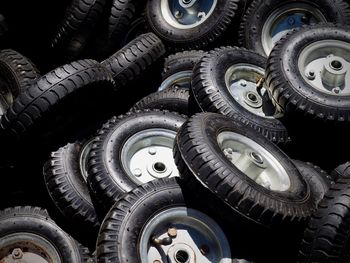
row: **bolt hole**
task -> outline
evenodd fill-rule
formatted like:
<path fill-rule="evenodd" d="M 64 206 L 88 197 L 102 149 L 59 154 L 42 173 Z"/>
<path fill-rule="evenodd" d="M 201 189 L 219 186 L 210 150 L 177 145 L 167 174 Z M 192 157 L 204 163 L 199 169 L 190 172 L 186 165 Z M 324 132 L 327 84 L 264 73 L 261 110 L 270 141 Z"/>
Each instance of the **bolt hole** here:
<path fill-rule="evenodd" d="M 166 171 L 166 167 L 164 163 L 158 162 L 156 162 L 153 166 L 154 170 L 157 172 L 162 173 Z"/>
<path fill-rule="evenodd" d="M 185 263 L 189 262 L 189 255 L 187 251 L 183 250 L 180 250 L 176 252 L 175 257 L 176 261 L 179 263 Z"/>
<path fill-rule="evenodd" d="M 332 69 L 336 70 L 340 70 L 344 67 L 343 66 L 341 62 L 337 60 L 333 60 L 333 62 L 332 60 L 330 64 L 332 68 Z"/>

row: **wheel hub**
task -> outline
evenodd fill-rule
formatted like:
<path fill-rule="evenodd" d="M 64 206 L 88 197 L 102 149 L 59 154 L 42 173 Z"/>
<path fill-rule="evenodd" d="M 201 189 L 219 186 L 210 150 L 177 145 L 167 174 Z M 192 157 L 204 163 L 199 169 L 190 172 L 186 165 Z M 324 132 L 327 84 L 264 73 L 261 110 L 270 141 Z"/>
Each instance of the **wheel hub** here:
<path fill-rule="evenodd" d="M 173 87 L 181 88 L 185 88 L 189 89 L 190 88 L 192 73 L 192 71 L 188 70 L 190 71 L 184 71 L 178 72 L 172 75 L 167 78 L 162 82 L 160 87 L 159 87 L 158 91 L 161 91 L 168 88 Z"/>

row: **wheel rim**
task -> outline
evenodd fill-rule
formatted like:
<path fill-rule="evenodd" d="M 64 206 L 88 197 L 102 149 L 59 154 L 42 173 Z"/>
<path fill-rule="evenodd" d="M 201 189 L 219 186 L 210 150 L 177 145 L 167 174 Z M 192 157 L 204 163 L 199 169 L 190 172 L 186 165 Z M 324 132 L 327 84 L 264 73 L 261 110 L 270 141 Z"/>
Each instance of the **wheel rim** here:
<path fill-rule="evenodd" d="M 88 156 L 92 148 L 92 147 L 94 140 L 95 139 L 91 139 L 83 145 L 80 153 L 79 160 L 79 166 L 80 172 L 85 182 L 86 183 L 87 183 L 88 173 Z"/>
<path fill-rule="evenodd" d="M 273 155 L 254 141 L 242 135 L 232 132 L 225 131 L 220 133 L 217 137 L 218 144 L 225 155 L 231 162 L 234 166 L 251 179 L 268 190 L 281 192 L 289 190 L 291 182 L 287 172 Z"/>
<path fill-rule="evenodd" d="M 130 178 L 138 185 L 151 181 L 155 179 L 179 176 L 178 170 L 174 161 L 172 151 L 175 139 L 176 133 L 175 131 L 163 129 L 149 129 L 142 131 L 135 134 L 128 139 L 124 145 L 121 152 L 121 160 L 124 169 Z"/>
<path fill-rule="evenodd" d="M 284 5 L 280 7 L 273 11 L 266 21 L 263 27 L 262 32 L 262 43 L 264 51 L 268 55 L 271 51 L 275 44 L 284 36 L 293 29 L 302 27 L 304 25 L 314 24 L 322 22 L 327 22 L 327 20 L 321 12 L 313 6 L 305 3 L 292 3 Z"/>
<path fill-rule="evenodd" d="M 139 242 L 140 259 L 144 262 L 158 262 L 181 263 L 192 263 L 196 262 L 207 263 L 211 262 L 226 263 L 232 262 L 230 247 L 225 235 L 217 223 L 212 219 L 199 211 L 193 209 L 189 209 L 185 207 L 177 207 L 165 210 L 157 214 L 147 223 L 142 232 Z"/>
<path fill-rule="evenodd" d="M 191 79 L 192 75 L 192 71 L 182 71 L 174 74 L 165 79 L 161 84 L 161 85 L 158 90 L 159 91 L 165 90 L 165 89 L 173 87 L 176 88 L 184 88 L 189 89 L 190 87 Z"/>
<path fill-rule="evenodd" d="M 267 91 L 266 87 L 262 87 L 260 94 L 257 89 L 257 84 L 264 76 L 264 69 L 255 65 L 249 64 L 237 64 L 230 67 L 226 72 L 225 76 L 225 80 L 226 86 L 230 93 L 237 103 L 250 112 L 260 117 L 263 117 L 269 119 L 273 119 L 274 112 L 269 112 L 263 109 L 264 99 L 260 96 L 265 94 Z"/>
<path fill-rule="evenodd" d="M 176 28 L 181 29 L 188 29 L 193 28 L 201 24 L 205 21 L 210 17 L 214 10 L 217 4 L 217 0 L 161 0 L 161 11 L 162 15 L 168 24 Z"/>
<path fill-rule="evenodd" d="M 298 60 L 298 68 L 305 81 L 318 91 L 328 94 L 339 96 L 350 96 L 350 74 L 348 69 L 350 69 L 350 48 L 349 43 L 337 40 L 321 40 L 313 43 L 307 46 L 301 53 Z"/>
<path fill-rule="evenodd" d="M 14 233 L 1 238 L 0 241 L 0 262 L 7 263 L 21 262 L 26 263 L 43 263 L 62 262 L 58 252 L 53 244 L 44 238 L 38 235 L 30 233 Z"/>
<path fill-rule="evenodd" d="M 0 116 L 4 114 L 8 108 L 9 108 L 13 101 L 13 96 L 11 91 L 5 81 L 3 81 L 0 77 Z"/>

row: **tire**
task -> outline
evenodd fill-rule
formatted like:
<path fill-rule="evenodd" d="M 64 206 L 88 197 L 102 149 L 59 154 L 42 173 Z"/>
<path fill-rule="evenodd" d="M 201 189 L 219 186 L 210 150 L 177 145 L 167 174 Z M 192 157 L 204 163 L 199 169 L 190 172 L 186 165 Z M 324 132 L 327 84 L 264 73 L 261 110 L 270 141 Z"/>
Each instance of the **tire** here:
<path fill-rule="evenodd" d="M 81 60 L 63 66 L 56 69 L 39 78 L 37 82 L 28 89 L 19 95 L 0 121 L 0 136 L 4 149 L 6 148 L 8 157 L 18 159 L 21 155 L 26 156 L 26 159 L 32 155 L 28 153 L 33 146 L 39 154 L 47 155 L 46 151 L 52 151 L 54 147 L 61 145 L 67 141 L 74 139 L 84 130 L 89 131 L 90 123 L 86 124 L 84 119 L 88 118 L 92 122 L 96 113 L 94 106 L 100 102 L 105 102 L 111 95 L 115 91 L 113 79 L 108 70 L 95 61 L 91 60 Z M 103 106 L 98 104 L 99 116 L 101 119 Z M 79 104 L 79 108 L 75 107 Z"/>
<path fill-rule="evenodd" d="M 91 199 L 87 183 L 87 156 L 89 149 L 94 141 L 90 140 L 84 143 L 80 143 L 68 144 L 54 152 L 51 153 L 50 158 L 44 165 L 43 173 L 46 186 L 52 200 L 61 213 L 69 220 L 78 227 L 84 228 L 97 231 L 100 225 L 96 215 L 96 212 Z"/>
<path fill-rule="evenodd" d="M 103 11 L 107 0 L 72 0 L 66 11 L 65 15 L 51 43 L 52 52 L 58 61 L 69 62 L 78 58 L 93 35 L 97 25 L 103 13 Z"/>
<path fill-rule="evenodd" d="M 346 163 L 340 165 L 335 168 L 335 169 L 331 171 L 331 175 L 333 180 L 336 181 L 341 178 L 345 177 L 347 178 L 349 177 L 350 179 L 350 162 L 346 162 Z"/>
<path fill-rule="evenodd" d="M 349 262 L 350 258 L 349 252 L 350 250 L 350 244 L 349 240 L 350 234 L 350 228 L 349 221 L 350 213 L 349 209 L 350 205 L 350 178 L 341 178 L 336 184 L 332 186 L 324 199 L 320 204 L 318 209 L 312 217 L 304 234 L 304 237 L 300 247 L 299 256 L 299 262 Z"/>
<path fill-rule="evenodd" d="M 269 56 L 274 43 L 278 41 L 283 35 L 278 35 L 270 42 L 263 43 L 265 28 L 268 33 L 270 27 L 272 28 L 277 19 L 279 10 L 282 12 L 294 10 L 298 10 L 299 13 L 308 14 L 312 17 L 312 21 L 305 22 L 301 21 L 297 21 L 292 25 L 288 24 L 286 31 L 298 28 L 309 23 L 324 23 L 329 22 L 333 23 L 346 24 L 350 24 L 350 11 L 348 3 L 342 0 L 335 0 L 337 1 L 327 0 L 316 1 L 304 0 L 291 1 L 285 0 L 272 0 L 268 1 L 258 0 L 254 0 L 246 11 L 240 23 L 239 36 L 239 45 L 248 49 L 253 50 L 264 56 Z M 265 38 L 270 41 L 273 38 L 270 36 Z M 285 7 L 286 11 L 282 11 Z M 270 26 L 270 18 L 272 23 Z M 293 19 L 299 19 L 297 17 Z"/>
<path fill-rule="evenodd" d="M 324 59 L 323 61 L 319 61 L 317 65 L 327 64 L 328 55 L 333 52 L 336 44 L 332 45 L 332 41 L 340 41 L 347 47 L 350 42 L 350 38 L 349 27 L 345 26 L 326 24 L 328 25 L 315 25 L 295 31 L 289 34 L 284 38 L 275 46 L 268 59 L 266 74 L 266 82 L 272 96 L 273 100 L 279 111 L 284 112 L 285 116 L 292 116 L 296 115 L 334 123 L 348 122 L 350 119 L 350 95 L 339 93 L 339 95 L 331 91 L 325 89 L 323 84 L 317 85 L 313 80 L 309 80 L 301 70 L 298 65 L 307 59 L 307 55 L 316 54 L 316 51 L 321 52 L 321 48 L 317 49 L 317 45 L 324 40 L 330 41 L 328 48 L 333 50 L 325 53 L 326 55 L 316 59 Z M 317 60 L 312 59 L 310 64 L 305 63 L 305 68 Z M 316 71 L 315 81 L 320 77 Z M 300 54 L 307 54 L 303 56 Z"/>
<path fill-rule="evenodd" d="M 237 212 L 249 219 L 266 226 L 274 226 L 283 224 L 292 225 L 299 225 L 306 220 L 316 208 L 315 195 L 311 192 L 310 187 L 292 162 L 279 148 L 253 129 L 222 115 L 210 113 L 202 113 L 194 116 L 182 126 L 177 135 L 174 150 L 174 158 L 183 179 L 194 178 Z M 238 156 L 243 160 L 254 160 L 263 166 L 256 166 L 264 169 L 270 166 L 269 179 L 274 173 L 279 175 L 280 183 L 274 185 L 270 179 L 269 183 L 264 183 L 258 179 L 252 180 L 253 176 L 260 176 L 259 169 L 252 168 L 253 162 L 237 163 Z M 229 152 L 229 148 L 237 149 L 236 153 L 231 149 L 232 153 Z M 220 147 L 228 147 L 223 151 Z M 252 157 L 245 158 L 245 154 Z"/>
<path fill-rule="evenodd" d="M 122 47 L 126 45 L 135 39 L 139 36 L 148 31 L 147 28 L 146 22 L 144 16 L 144 14 L 141 14 L 139 17 L 132 21 L 132 22 L 129 27 L 127 32 L 124 34 L 120 40 L 120 46 Z"/>
<path fill-rule="evenodd" d="M 105 124 L 94 139 L 94 143 L 89 155 L 88 182 L 97 200 L 109 209 L 119 197 L 125 193 L 130 191 L 139 185 L 158 177 L 176 176 L 177 172 L 175 164 L 172 157 L 172 144 L 178 129 L 187 118 L 178 114 L 165 111 L 152 111 L 146 110 L 128 114 L 124 116 L 115 117 Z M 137 167 L 132 169 L 131 166 L 135 164 L 131 163 L 131 158 L 139 154 L 143 160 L 149 160 L 146 162 L 151 164 L 162 163 L 166 167 L 167 171 L 161 174 L 157 173 L 149 172 L 149 167 Z M 148 153 L 152 156 L 143 156 L 139 151 L 146 148 L 145 145 L 150 149 L 160 145 L 168 149 L 167 152 L 162 152 L 161 157 L 155 153 Z M 143 138 L 150 140 L 153 138 L 164 140 L 166 142 L 144 142 Z M 143 173 L 138 178 L 133 171 L 137 169 Z M 131 146 L 137 145 L 139 141 L 141 146 L 133 151 Z M 153 129 L 153 133 L 149 135 L 141 132 L 147 132 Z M 140 140 L 136 137 L 141 134 Z M 161 131 L 166 134 L 158 134 Z M 124 157 L 128 155 L 129 153 L 131 157 Z"/>
<path fill-rule="evenodd" d="M 182 88 L 169 88 L 164 90 L 153 93 L 136 103 L 132 109 L 132 111 L 151 109 L 166 110 L 179 113 L 184 115 L 188 115 L 188 108 L 189 90 Z"/>
<path fill-rule="evenodd" d="M 193 260 L 193 254 L 197 258 L 196 262 L 209 262 L 207 258 L 214 259 L 210 262 L 233 262 L 227 240 L 224 233 L 221 228 L 212 218 L 203 207 L 195 204 L 182 189 L 181 185 L 174 179 L 160 179 L 138 187 L 126 195 L 113 206 L 103 222 L 97 243 L 97 262 L 114 262 L 119 263 L 123 262 L 136 263 L 143 262 L 144 258 L 149 258 L 148 262 L 155 262 L 156 259 L 172 257 L 174 252 L 186 248 L 190 249 L 186 251 L 196 251 L 189 254 L 189 258 Z M 154 251 L 153 257 L 148 255 L 149 250 L 145 248 L 146 245 L 153 246 L 149 238 L 147 241 L 147 230 L 154 227 L 158 236 L 162 236 L 163 232 L 170 239 L 173 249 L 168 250 L 168 247 L 158 246 L 159 252 Z M 209 237 L 215 235 L 209 246 L 219 245 L 213 249 L 209 247 L 207 256 L 200 253 L 196 243 L 190 243 L 190 240 L 206 243 Z M 202 225 L 198 224 L 196 231 L 190 225 L 191 217 L 197 219 Z M 170 217 L 175 214 L 179 216 L 171 222 L 167 222 Z M 211 228 L 204 235 L 203 230 L 211 225 Z M 189 234 L 185 236 L 183 231 L 187 230 Z M 156 217 L 159 222 L 153 222 Z M 127 240 L 134 240 L 134 242 L 127 242 Z M 163 257 L 157 253 L 164 253 Z M 144 255 L 141 251 L 146 249 Z"/>
<path fill-rule="evenodd" d="M 165 52 L 164 46 L 160 39 L 152 33 L 148 33 L 140 36 L 135 39 L 113 55 L 101 63 L 105 67 L 111 72 L 116 83 L 118 88 L 119 87 L 125 86 L 128 82 L 137 78 L 157 60 L 162 56 Z"/>
<path fill-rule="evenodd" d="M 170 14 L 166 15 L 166 7 L 162 7 L 164 2 L 166 6 L 166 1 L 151 0 L 147 2 L 146 11 L 146 19 L 152 31 L 163 40 L 166 45 L 173 49 L 199 49 L 204 47 L 213 42 L 224 33 L 231 23 L 237 12 L 239 0 L 230 0 L 226 1 L 222 0 L 218 0 L 215 7 L 213 9 L 213 5 L 209 6 L 205 13 L 210 13 L 212 7 L 212 13 L 201 23 L 197 25 L 192 24 L 188 27 L 182 28 L 178 22 L 170 22 L 175 20 Z M 204 11 L 204 7 L 197 11 Z M 186 9 L 180 6 L 181 10 L 185 10 Z"/>
<path fill-rule="evenodd" d="M 55 259 L 50 261 L 55 262 L 69 263 L 74 262 L 91 262 L 88 254 L 88 250 L 80 245 L 55 224 L 44 209 L 25 206 L 27 207 L 16 207 L 6 209 L 0 212 L 0 259 L 2 260 L 7 257 L 9 260 L 14 257 L 26 259 L 26 257 L 42 261 L 47 258 Z M 13 252 L 14 248 L 20 248 L 19 255 Z M 48 247 L 53 251 L 50 254 Z M 56 259 L 54 255 L 56 252 Z"/>
<path fill-rule="evenodd" d="M 12 103 L 15 98 L 22 92 L 30 87 L 40 75 L 39 71 L 33 63 L 29 59 L 17 52 L 13 50 L 9 49 L 5 49 L 0 51 L 0 83 L 1 87 L 0 110 L 0 115 L 3 115 L 8 108 Z"/>
<path fill-rule="evenodd" d="M 278 143 L 284 143 L 289 140 L 287 131 L 283 124 L 275 116 L 276 109 L 273 106 L 268 95 L 267 91 L 261 96 L 255 83 L 258 78 L 262 79 L 264 75 L 264 69 L 266 65 L 266 59 L 260 55 L 248 50 L 229 47 L 212 50 L 198 62 L 193 71 L 192 86 L 192 90 L 194 97 L 193 101 L 196 101 L 202 111 L 218 113 L 228 116 L 243 123 L 248 126 L 252 127 L 271 141 Z M 237 83 L 237 78 L 242 78 L 241 84 Z M 234 84 L 227 84 L 230 80 Z M 251 100 L 249 96 L 253 96 L 254 100 Z"/>

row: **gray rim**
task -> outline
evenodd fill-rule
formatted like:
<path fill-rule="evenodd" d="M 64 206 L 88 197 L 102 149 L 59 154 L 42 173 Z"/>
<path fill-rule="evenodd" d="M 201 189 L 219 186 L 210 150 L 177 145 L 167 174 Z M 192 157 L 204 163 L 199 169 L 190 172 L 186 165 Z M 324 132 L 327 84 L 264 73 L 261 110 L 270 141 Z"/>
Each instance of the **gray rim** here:
<path fill-rule="evenodd" d="M 164 80 L 158 90 L 159 91 L 165 90 L 165 89 L 173 87 L 181 88 L 185 88 L 189 89 L 190 87 L 191 79 L 192 75 L 192 71 L 188 70 L 190 71 L 184 71 L 178 72 L 170 76 Z"/>
<path fill-rule="evenodd" d="M 217 4 L 217 0 L 160 0 L 161 10 L 162 15 L 168 24 L 176 28 L 181 29 L 190 29 L 196 27 L 201 24 L 210 17 L 214 10 Z"/>
<path fill-rule="evenodd" d="M 176 133 L 175 131 L 163 129 L 149 129 L 142 131 L 135 134 L 128 139 L 123 146 L 121 153 L 121 161 L 124 169 L 132 180 L 138 185 L 149 182 L 155 179 L 179 176 L 179 174 L 174 160 L 172 151 L 175 139 Z"/>
<path fill-rule="evenodd" d="M 142 232 L 139 242 L 140 259 L 144 262 L 158 262 L 181 263 L 193 263 L 197 262 L 206 263 L 214 262 L 219 263 L 227 263 L 232 262 L 231 257 L 231 253 L 229 244 L 225 235 L 217 223 L 209 217 L 199 211 L 182 207 L 178 207 L 165 210 L 157 214 L 147 223 Z"/>
<path fill-rule="evenodd" d="M 83 145 L 80 153 L 79 160 L 79 164 L 80 172 L 85 182 L 86 183 L 87 183 L 88 173 L 88 156 L 92 148 L 92 147 L 94 140 L 95 139 L 91 139 Z"/>
<path fill-rule="evenodd" d="M 291 182 L 288 174 L 281 164 L 279 162 L 273 155 L 260 145 L 251 139 L 237 133 L 229 131 L 225 131 L 220 133 L 217 137 L 218 144 L 225 155 L 232 163 L 238 169 L 247 176 L 258 184 L 269 190 L 282 192 L 287 190 L 291 187 Z"/>
<path fill-rule="evenodd" d="M 263 100 L 257 89 L 257 84 L 264 76 L 264 69 L 255 65 L 242 63 L 231 66 L 226 72 L 225 77 L 226 88 L 227 87 L 232 97 L 244 108 L 250 112 L 260 117 L 268 118 L 269 119 L 273 119 L 274 112 L 269 113 L 263 111 Z M 264 86 L 261 90 L 261 94 L 264 95 L 267 90 Z"/>
<path fill-rule="evenodd" d="M 0 241 L 0 262 L 7 263 L 21 262 L 26 263 L 50 263 L 55 262 L 59 263 L 62 262 L 58 252 L 53 244 L 44 238 L 38 235 L 30 233 L 20 232 L 19 233 L 11 234 L 1 238 Z"/>
<path fill-rule="evenodd" d="M 276 43 L 278 41 L 289 32 L 295 28 L 299 28 L 304 25 L 315 24 L 321 22 L 327 22 L 327 20 L 321 12 L 313 6 L 306 3 L 298 2 L 294 2 L 279 7 L 269 16 L 264 24 L 262 31 L 262 41 L 263 49 L 268 56 Z"/>
<path fill-rule="evenodd" d="M 317 90 L 326 94 L 330 94 L 338 96 L 350 96 L 350 47 L 349 43 L 337 40 L 321 40 L 323 41 L 318 41 L 307 46 L 301 53 L 298 60 L 298 68 L 305 81 Z"/>
<path fill-rule="evenodd" d="M 11 91 L 3 80 L 0 79 L 0 116 L 4 114 L 5 114 L 6 110 L 9 108 L 13 101 L 13 96 Z"/>

